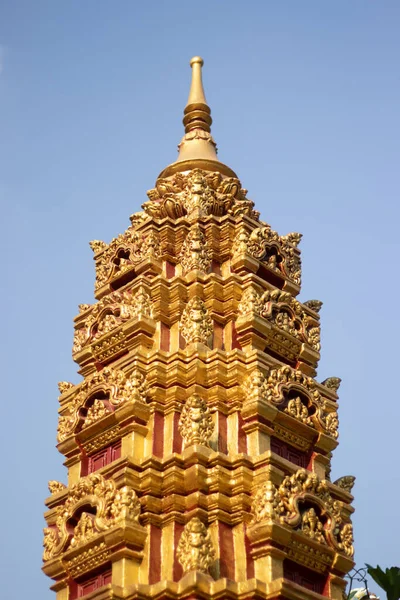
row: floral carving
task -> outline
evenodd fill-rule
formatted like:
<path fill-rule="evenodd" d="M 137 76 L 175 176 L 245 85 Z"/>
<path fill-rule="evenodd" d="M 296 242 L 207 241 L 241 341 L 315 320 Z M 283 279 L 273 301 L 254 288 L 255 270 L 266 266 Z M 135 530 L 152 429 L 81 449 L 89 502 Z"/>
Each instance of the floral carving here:
<path fill-rule="evenodd" d="M 80 386 L 77 386 L 77 393 L 68 403 L 59 418 L 58 431 L 58 441 L 60 442 L 67 438 L 83 420 L 85 415 L 82 411 L 91 400 L 98 400 L 97 396 L 100 394 L 103 398 L 105 393 L 108 398 L 108 408 L 111 410 L 123 403 L 128 402 L 145 402 L 147 393 L 147 384 L 142 374 L 136 368 L 129 376 L 121 371 L 106 368 L 84 381 Z M 90 417 L 93 423 L 95 408 Z"/>
<path fill-rule="evenodd" d="M 338 418 L 337 413 L 327 411 L 325 399 L 321 395 L 314 379 L 304 374 L 299 370 L 295 370 L 288 366 L 284 366 L 277 369 L 271 369 L 266 376 L 256 368 L 246 379 L 242 388 L 246 402 L 255 399 L 261 399 L 276 406 L 291 416 L 310 426 L 324 431 L 335 439 L 338 437 Z"/>
<path fill-rule="evenodd" d="M 190 230 L 182 246 L 179 258 L 183 274 L 185 274 L 193 270 L 198 270 L 207 273 L 211 263 L 211 254 L 208 248 L 206 240 L 199 226 L 195 223 Z"/>
<path fill-rule="evenodd" d="M 212 434 L 214 426 L 210 412 L 206 403 L 199 395 L 195 394 L 187 400 L 182 411 L 179 422 L 179 431 L 183 439 L 184 447 L 186 447 L 197 444 L 208 445 L 208 441 Z"/>
<path fill-rule="evenodd" d="M 53 495 L 58 493 L 66 488 L 65 484 L 62 483 L 55 480 L 52 480 L 48 482 L 48 486 L 49 492 Z"/>
<path fill-rule="evenodd" d="M 74 387 L 74 384 L 66 381 L 62 381 L 58 382 L 58 388 L 60 393 L 62 394 L 66 392 L 68 390 Z"/>
<path fill-rule="evenodd" d="M 89 244 L 94 253 L 98 253 L 107 248 L 107 244 L 103 241 L 99 240 L 92 240 L 94 241 L 90 241 Z"/>
<path fill-rule="evenodd" d="M 321 543 L 327 543 L 350 556 L 353 554 L 352 539 L 352 527 L 350 523 L 343 523 L 342 511 L 343 503 L 333 498 L 330 492 L 329 484 L 326 480 L 322 480 L 314 473 L 304 469 L 300 469 L 293 474 L 285 477 L 278 488 L 269 480 L 255 492 L 251 510 L 253 523 L 275 520 L 283 524 L 299 530 L 309 537 Z M 322 517 L 325 521 L 325 525 L 321 522 Z"/>
<path fill-rule="evenodd" d="M 85 320 L 75 332 L 73 348 L 73 353 L 80 351 L 83 347 L 93 342 L 109 333 L 125 322 L 133 318 L 147 317 L 151 318 L 153 313 L 151 298 L 142 285 L 133 295 L 130 291 L 114 292 L 102 298 L 98 303 L 94 305 L 90 313 Z"/>
<path fill-rule="evenodd" d="M 267 290 L 261 294 L 250 285 L 243 293 L 241 301 L 238 306 L 238 317 L 257 315 L 268 320 L 281 330 L 289 334 L 303 342 L 308 342 L 315 350 L 320 351 L 320 328 L 318 322 L 307 314 L 304 310 L 301 304 L 288 293 L 278 289 Z"/>
<path fill-rule="evenodd" d="M 299 286 L 301 282 L 301 264 L 300 255 L 297 246 L 301 238 L 301 234 L 296 233 L 292 233 L 285 236 L 281 236 L 268 225 L 261 227 L 257 227 L 248 235 L 245 229 L 241 227 L 234 241 L 232 251 L 232 257 L 246 252 L 255 258 L 263 262 L 272 270 L 280 271 Z"/>
<path fill-rule="evenodd" d="M 140 511 L 140 503 L 133 489 L 127 486 L 119 490 L 116 487 L 116 483 L 112 480 L 107 480 L 97 472 L 79 480 L 69 491 L 64 503 L 57 507 L 56 525 L 44 529 L 44 552 L 43 559 L 48 560 L 64 551 L 69 543 L 73 546 L 83 543 L 95 535 L 112 527 L 122 521 L 129 521 L 138 523 Z M 90 505 L 92 512 L 83 511 L 75 527 L 72 539 L 70 535 L 68 525 L 80 509 Z"/>
<path fill-rule="evenodd" d="M 104 247 L 101 253 L 96 258 L 96 281 L 95 285 L 96 289 L 118 276 L 130 270 L 138 263 L 146 258 L 151 258 L 158 259 L 160 256 L 160 247 L 158 237 L 156 232 L 151 230 L 147 233 L 143 233 L 138 231 L 132 226 L 122 234 L 112 240 L 109 245 Z"/>
<path fill-rule="evenodd" d="M 188 344 L 193 343 L 201 343 L 206 345 L 213 332 L 213 323 L 210 317 L 203 301 L 197 296 L 196 296 L 190 300 L 183 312 L 180 322 L 180 332 Z"/>
<path fill-rule="evenodd" d="M 209 173 L 200 169 L 192 169 L 188 174 L 177 173 L 172 179 L 157 179 L 156 188 L 147 192 L 150 201 L 143 204 L 142 208 L 151 216 L 158 219 L 168 217 L 175 219 L 187 215 L 190 219 L 210 215 L 222 216 L 226 214 L 231 214 L 235 216 L 244 214 L 258 219 L 259 213 L 253 210 L 254 203 L 246 198 L 247 191 L 241 188 L 240 180 L 233 178 L 224 178 L 218 173 Z"/>
<path fill-rule="evenodd" d="M 179 541 L 177 552 L 177 557 L 182 567 L 185 574 L 193 570 L 200 571 L 206 574 L 214 558 L 215 554 L 210 535 L 205 525 L 197 518 L 192 518 L 186 525 Z"/>

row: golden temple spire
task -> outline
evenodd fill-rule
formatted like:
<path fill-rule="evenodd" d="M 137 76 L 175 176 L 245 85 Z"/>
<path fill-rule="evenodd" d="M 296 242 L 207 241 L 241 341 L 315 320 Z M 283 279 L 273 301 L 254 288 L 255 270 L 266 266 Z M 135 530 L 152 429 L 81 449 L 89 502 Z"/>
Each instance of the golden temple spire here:
<path fill-rule="evenodd" d="M 202 82 L 202 67 L 204 63 L 202 57 L 194 56 L 189 63 L 192 69 L 192 80 L 187 104 L 184 110 L 183 123 L 185 127 L 185 134 L 178 146 L 179 154 L 177 160 L 166 168 L 159 176 L 163 178 L 170 176 L 177 172 L 187 171 L 196 168 L 219 172 L 230 177 L 238 177 L 231 169 L 218 160 L 216 144 L 211 135 L 211 110 L 207 103 Z"/>

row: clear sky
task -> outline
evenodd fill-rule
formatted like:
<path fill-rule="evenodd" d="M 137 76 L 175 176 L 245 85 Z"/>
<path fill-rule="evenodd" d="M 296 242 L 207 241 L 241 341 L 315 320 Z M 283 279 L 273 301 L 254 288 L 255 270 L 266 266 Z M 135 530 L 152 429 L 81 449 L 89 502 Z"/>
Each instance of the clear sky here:
<path fill-rule="evenodd" d="M 357 563 L 399 564 L 400 523 L 397 512 L 400 487 L 398 382 L 400 326 L 396 305 L 399 292 L 399 98 L 400 2 L 363 0 L 221 1 L 106 1 L 2 0 L 0 7 L 0 116 L 1 124 L 0 169 L 3 342 L 0 349 L 3 372 L 1 533 L 0 566 L 3 598 L 50 600 L 49 581 L 41 574 L 42 514 L 48 479 L 66 480 L 61 456 L 55 449 L 59 380 L 80 381 L 71 358 L 72 322 L 78 303 L 93 302 L 94 266 L 88 240 L 109 240 L 127 228 L 130 214 L 139 210 L 160 171 L 176 158 L 176 146 L 182 134 L 181 119 L 189 88 L 191 56 L 199 54 L 205 59 L 204 79 L 221 160 L 235 169 L 266 222 L 281 233 L 302 231 L 303 287 L 300 299 L 322 299 L 322 355 L 318 379 L 340 375 L 340 446 L 334 455 L 332 477 L 356 474 L 354 519 Z"/>

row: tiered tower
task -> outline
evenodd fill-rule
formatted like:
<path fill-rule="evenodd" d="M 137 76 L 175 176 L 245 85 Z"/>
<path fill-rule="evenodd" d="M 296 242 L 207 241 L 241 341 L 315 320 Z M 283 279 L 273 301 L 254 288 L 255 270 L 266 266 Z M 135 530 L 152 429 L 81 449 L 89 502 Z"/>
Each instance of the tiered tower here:
<path fill-rule="evenodd" d="M 299 301 L 301 270 L 298 232 L 281 236 L 262 220 L 234 172 L 218 160 L 215 143 L 210 134 L 211 118 L 201 81 L 201 58 L 192 59 L 192 85 L 184 116 L 185 134 L 180 144 L 178 159 L 161 173 L 140 212 L 132 215 L 130 228 L 107 244 L 98 240 L 91 243 L 96 266 L 95 303 L 79 305 L 72 355 L 84 380 L 76 385 L 61 381 L 58 450 L 65 456 L 69 485 L 51 481 L 44 541 L 44 572 L 53 579 L 57 600 L 92 599 L 273 599 L 301 600 L 326 597 L 341 600 L 345 584 L 343 578 L 353 565 L 351 489 L 354 478 L 349 476 L 330 482 L 330 458 L 338 442 L 337 391 L 341 380 L 333 376 L 320 384 L 315 380 L 320 348 L 320 300 Z"/>

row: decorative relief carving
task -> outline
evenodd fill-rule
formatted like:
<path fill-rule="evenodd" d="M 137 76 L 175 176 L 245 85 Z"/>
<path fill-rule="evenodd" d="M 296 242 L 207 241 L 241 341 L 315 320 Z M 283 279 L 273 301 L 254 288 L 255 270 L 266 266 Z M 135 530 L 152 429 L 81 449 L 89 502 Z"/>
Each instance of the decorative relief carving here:
<path fill-rule="evenodd" d="M 301 234 L 295 233 L 288 234 L 287 236 L 279 236 L 277 232 L 271 229 L 269 225 L 253 229 L 249 235 L 242 225 L 236 235 L 232 249 L 232 256 L 234 257 L 240 254 L 247 253 L 266 264 L 271 270 L 275 270 L 281 272 L 299 286 L 301 282 L 301 264 L 300 255 L 297 246 L 301 238 Z"/>
<path fill-rule="evenodd" d="M 74 387 L 74 384 L 66 381 L 62 381 L 58 382 L 58 387 L 60 394 L 62 394 L 66 392 L 68 390 Z"/>
<path fill-rule="evenodd" d="M 89 407 L 84 421 L 83 427 L 85 428 L 96 422 L 106 415 L 110 413 L 110 411 L 102 400 L 95 399 L 94 403 Z"/>
<path fill-rule="evenodd" d="M 243 293 L 241 301 L 238 306 L 238 316 L 241 317 L 252 315 L 258 315 L 268 320 L 281 330 L 289 334 L 303 342 L 310 344 L 316 351 L 320 351 L 320 328 L 318 322 L 311 318 L 303 309 L 302 305 L 288 293 L 278 289 L 268 290 L 261 294 L 253 288 L 249 287 Z"/>
<path fill-rule="evenodd" d="M 324 535 L 324 527 L 317 514 L 314 508 L 312 507 L 302 514 L 301 521 L 301 530 L 304 534 L 322 544 L 325 544 L 326 542 Z"/>
<path fill-rule="evenodd" d="M 82 511 L 79 521 L 74 529 L 74 533 L 70 543 L 71 547 L 75 547 L 84 543 L 97 534 L 94 522 L 94 515 Z"/>
<path fill-rule="evenodd" d="M 44 528 L 44 550 L 43 560 L 48 560 L 56 556 L 66 549 L 69 541 L 73 547 L 84 543 L 98 533 L 107 530 L 123 520 L 139 523 L 140 503 L 133 489 L 126 486 L 118 491 L 114 480 L 107 480 L 98 473 L 94 473 L 80 480 L 70 490 L 64 503 L 57 507 L 57 514 L 55 526 Z M 82 511 L 71 540 L 68 525 L 74 517 L 75 513 L 85 506 L 90 506 L 94 514 Z"/>
<path fill-rule="evenodd" d="M 96 406 L 90 413 L 89 418 L 93 423 L 96 418 L 101 418 L 100 414 L 102 410 L 99 403 L 104 404 L 103 401 L 96 398 L 100 393 L 102 398 L 106 395 L 109 411 L 125 402 L 146 402 L 147 386 L 145 379 L 141 373 L 136 369 L 128 377 L 124 372 L 106 368 L 83 382 L 77 389 L 77 393 L 68 403 L 59 418 L 58 431 L 58 441 L 61 442 L 72 433 L 80 422 L 82 422 L 85 416 L 82 412 L 87 404 L 93 399 L 96 401 Z"/>
<path fill-rule="evenodd" d="M 179 541 L 177 552 L 177 557 L 182 567 L 185 574 L 193 570 L 200 571 L 206 574 L 214 559 L 215 553 L 212 543 L 211 537 L 205 525 L 197 518 L 192 518 L 186 525 Z"/>
<path fill-rule="evenodd" d="M 208 445 L 208 441 L 212 434 L 214 429 L 214 424 L 207 404 L 199 395 L 195 394 L 187 400 L 182 411 L 179 422 L 179 431 L 183 439 L 184 448 L 195 444 Z"/>
<path fill-rule="evenodd" d="M 338 416 L 336 412 L 328 412 L 326 402 L 318 390 L 315 381 L 310 377 L 288 366 L 277 369 L 271 369 L 266 376 L 256 368 L 245 380 L 242 390 L 246 401 L 261 399 L 274 405 L 296 419 L 327 434 L 336 439 L 338 435 Z"/>
<path fill-rule="evenodd" d="M 211 264 L 211 253 L 208 248 L 206 239 L 199 226 L 195 223 L 191 228 L 182 246 L 179 258 L 182 269 L 184 275 L 193 270 L 198 270 L 207 273 Z"/>
<path fill-rule="evenodd" d="M 89 244 L 92 250 L 95 254 L 107 248 L 107 244 L 103 241 L 99 240 L 93 240 L 89 242 Z"/>
<path fill-rule="evenodd" d="M 242 189 L 239 179 L 233 178 L 224 178 L 218 173 L 209 173 L 200 169 L 192 169 L 188 174 L 178 173 L 168 179 L 157 179 L 156 188 L 146 192 L 150 200 L 141 206 L 150 216 L 159 219 L 167 217 L 174 219 L 184 216 L 195 218 L 211 215 L 222 216 L 226 214 L 239 215 L 247 215 L 258 220 L 259 213 L 253 209 L 254 203 L 246 198 L 247 190 Z"/>
<path fill-rule="evenodd" d="M 104 542 L 100 543 L 80 553 L 69 561 L 66 561 L 66 567 L 73 578 L 76 577 L 83 573 L 93 570 L 108 560 L 110 555 L 110 551 Z"/>
<path fill-rule="evenodd" d="M 160 246 L 158 236 L 156 232 L 152 230 L 146 234 L 136 231 L 134 227 L 130 227 L 122 234 L 112 240 L 109 245 L 104 246 L 101 253 L 96 258 L 96 279 L 95 288 L 97 289 L 109 281 L 131 269 L 139 262 L 148 257 L 156 259 L 160 258 Z"/>
<path fill-rule="evenodd" d="M 288 556 L 292 558 L 297 562 L 318 572 L 324 573 L 332 563 L 332 556 L 325 552 L 323 552 L 305 543 L 300 542 L 297 540 L 291 540 L 291 546 L 288 551 Z"/>
<path fill-rule="evenodd" d="M 98 303 L 94 305 L 90 313 L 85 320 L 75 332 L 73 347 L 73 354 L 79 351 L 85 346 L 96 341 L 109 333 L 118 327 L 123 323 L 133 318 L 147 317 L 152 318 L 153 311 L 150 297 L 142 285 L 133 295 L 130 291 L 114 292 L 102 298 Z"/>
<path fill-rule="evenodd" d="M 181 333 L 188 344 L 193 343 L 201 343 L 206 345 L 213 332 L 213 323 L 206 308 L 205 303 L 197 296 L 196 296 L 190 300 L 184 310 L 179 324 Z"/>
<path fill-rule="evenodd" d="M 319 313 L 321 308 L 322 308 L 323 302 L 319 300 L 310 300 L 303 303 L 304 305 L 312 310 L 317 313 Z"/>
<path fill-rule="evenodd" d="M 292 475 L 285 477 L 278 489 L 271 481 L 267 481 L 263 486 L 258 489 L 254 497 L 251 510 L 253 523 L 258 523 L 264 521 L 277 521 L 303 532 L 307 536 L 321 543 L 326 543 L 349 556 L 353 556 L 352 535 L 352 528 L 351 523 L 343 523 L 342 511 L 343 503 L 334 499 L 331 495 L 328 482 L 319 478 L 316 474 L 300 468 Z M 324 517 L 325 524 L 321 523 Z"/>
<path fill-rule="evenodd" d="M 335 481 L 333 483 L 347 492 L 351 494 L 355 481 L 356 477 L 349 475 L 347 476 L 343 476 L 339 478 Z"/>
<path fill-rule="evenodd" d="M 289 400 L 288 404 L 284 411 L 303 423 L 313 426 L 312 418 L 309 415 L 309 411 L 307 407 L 303 402 L 299 396 L 290 400 Z"/>
<path fill-rule="evenodd" d="M 329 389 L 333 389 L 336 393 L 338 391 L 341 383 L 341 379 L 337 377 L 329 377 L 322 382 L 322 386 L 323 385 Z"/>
<path fill-rule="evenodd" d="M 51 495 L 52 495 L 56 494 L 65 489 L 66 489 L 66 485 L 62 483 L 55 480 L 52 480 L 48 482 L 48 488 Z"/>

